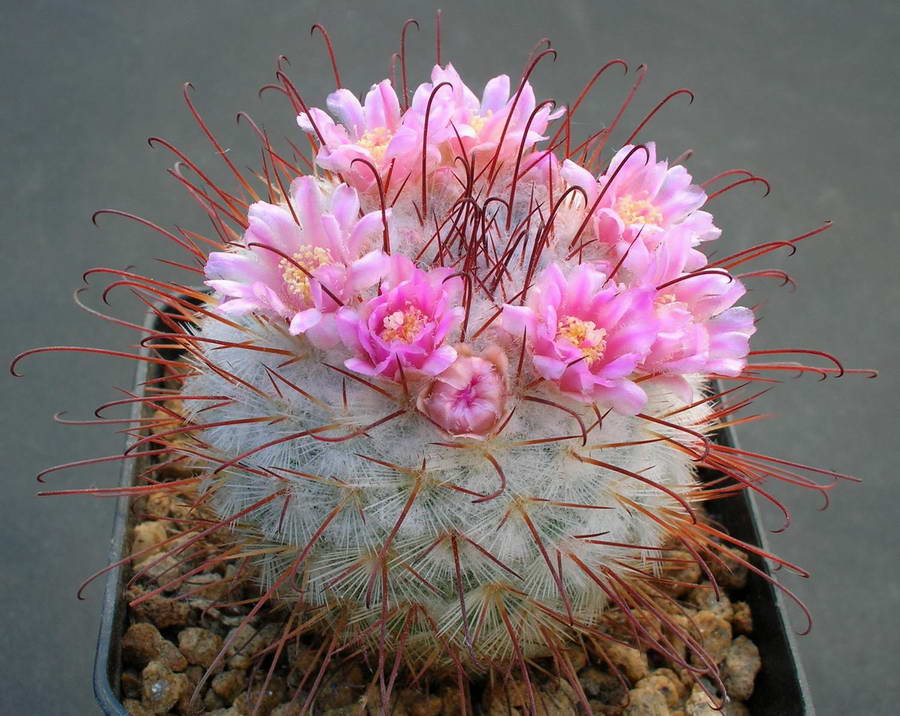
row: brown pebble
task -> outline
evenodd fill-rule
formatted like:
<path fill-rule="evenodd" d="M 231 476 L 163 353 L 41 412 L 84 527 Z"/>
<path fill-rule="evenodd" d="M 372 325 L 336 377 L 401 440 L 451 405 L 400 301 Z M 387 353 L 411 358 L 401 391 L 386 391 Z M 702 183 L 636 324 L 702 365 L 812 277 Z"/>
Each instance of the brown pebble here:
<path fill-rule="evenodd" d="M 123 700 L 123 706 L 130 716 L 152 716 L 153 712 L 145 708 L 141 702 L 131 698 Z"/>
<path fill-rule="evenodd" d="M 419 692 L 410 691 L 409 698 L 404 700 L 401 694 L 401 699 L 411 716 L 440 716 L 442 711 L 443 703 L 441 697 L 436 694 L 423 694 Z"/>
<path fill-rule="evenodd" d="M 605 672 L 594 666 L 590 666 L 579 672 L 579 680 L 582 687 L 589 699 L 598 703 L 598 705 L 613 707 L 618 707 L 625 702 L 626 691 L 621 682 L 615 675 Z"/>
<path fill-rule="evenodd" d="M 182 693 L 188 686 L 187 677 L 183 674 L 176 674 L 167 666 L 159 662 L 152 661 L 144 669 L 142 673 L 143 682 L 142 693 L 142 702 L 144 707 L 154 714 L 162 714 L 168 712 L 178 701 Z"/>
<path fill-rule="evenodd" d="M 159 649 L 159 644 L 163 639 L 157 628 L 151 624 L 144 622 L 140 622 L 131 625 L 121 639 L 122 658 L 125 663 L 132 664 L 143 667 L 157 656 Z"/>
<path fill-rule="evenodd" d="M 300 716 L 302 708 L 300 704 L 288 702 L 275 707 L 269 716 Z"/>
<path fill-rule="evenodd" d="M 487 716 L 517 716 L 529 713 L 531 699 L 527 685 L 521 681 L 510 679 L 505 682 L 496 684 L 485 695 L 483 702 L 483 713 Z M 578 698 L 571 686 L 565 680 L 542 684 L 532 683 L 534 697 L 538 712 L 542 716 L 579 716 Z M 434 716 L 452 713 L 445 711 L 435 711 Z M 404 709 L 405 713 L 413 716 L 412 712 Z"/>
<path fill-rule="evenodd" d="M 675 688 L 677 696 L 677 703 L 684 701 L 688 694 L 689 690 L 682 681 L 677 673 L 673 669 L 667 668 L 658 668 L 651 672 L 651 676 L 663 676 L 669 679 Z"/>
<path fill-rule="evenodd" d="M 179 632 L 178 637 L 178 647 L 190 663 L 208 668 L 213 662 L 221 649 L 222 643 L 221 637 L 206 629 L 195 627 L 189 627 Z"/>
<path fill-rule="evenodd" d="M 153 520 L 140 523 L 134 526 L 132 534 L 133 538 L 131 552 L 132 556 L 140 553 L 165 541 L 168 537 L 165 526 L 165 522 Z M 142 560 L 152 555 L 157 555 L 160 549 L 153 549 L 144 553 L 141 557 Z"/>
<path fill-rule="evenodd" d="M 575 647 L 565 650 L 564 654 L 569 660 L 572 667 L 576 673 L 586 666 L 588 660 L 588 656 L 584 648 L 578 647 Z"/>
<path fill-rule="evenodd" d="M 272 643 L 281 634 L 282 626 L 275 624 L 268 624 L 258 630 L 249 623 L 231 630 L 225 640 L 231 639 L 232 635 L 238 632 L 226 651 L 229 667 L 239 669 L 248 669 L 252 663 L 253 657 Z"/>
<path fill-rule="evenodd" d="M 622 669 L 623 672 L 633 684 L 648 674 L 648 659 L 646 654 L 636 649 L 618 644 L 612 644 L 606 648 L 606 653 L 611 662 Z"/>
<path fill-rule="evenodd" d="M 635 686 L 635 690 L 644 689 L 660 692 L 664 697 L 668 707 L 676 707 L 683 699 L 683 688 L 678 677 L 671 671 L 671 677 L 667 674 L 658 672 L 667 670 L 657 670 L 637 682 Z"/>
<path fill-rule="evenodd" d="M 145 502 L 143 511 L 147 514 L 154 517 L 161 518 L 170 516 L 172 508 L 173 499 L 170 494 L 163 492 L 155 492 L 147 496 Z"/>
<path fill-rule="evenodd" d="M 733 589 L 742 589 L 746 586 L 748 575 L 748 568 L 727 554 L 723 552 L 719 555 L 723 563 L 718 560 L 709 560 L 708 564 L 718 584 L 721 586 Z M 748 560 L 748 554 L 738 549 L 729 548 L 729 551 L 744 560 Z"/>
<path fill-rule="evenodd" d="M 732 699 L 741 700 L 747 700 L 752 695 L 756 676 L 761 666 L 761 662 L 757 646 L 745 636 L 738 636 L 730 646 L 725 659 L 723 674 L 723 680 L 728 694 Z"/>
<path fill-rule="evenodd" d="M 731 621 L 733 617 L 733 609 L 731 601 L 725 593 L 723 587 L 719 586 L 719 594 L 717 599 L 716 593 L 710 582 L 705 582 L 693 590 L 688 598 L 689 602 L 693 604 L 700 611 L 709 611 L 726 620 Z"/>
<path fill-rule="evenodd" d="M 231 704 L 246 684 L 246 676 L 244 672 L 239 670 L 226 670 L 216 675 L 212 680 L 210 686 L 211 690 L 221 697 L 226 704 Z"/>
<path fill-rule="evenodd" d="M 666 562 L 662 577 L 670 582 L 662 582 L 659 586 L 666 593 L 674 597 L 680 597 L 692 589 L 692 585 L 697 583 L 700 579 L 702 571 L 696 560 L 689 552 L 681 550 L 672 550 L 665 553 Z"/>
<path fill-rule="evenodd" d="M 222 708 L 218 708 L 212 711 L 208 711 L 204 716 L 245 716 L 231 707 L 226 708 Z"/>
<path fill-rule="evenodd" d="M 270 716 L 271 712 L 284 700 L 286 693 L 286 688 L 284 680 L 281 676 L 273 675 L 260 701 L 260 690 L 262 683 L 255 684 L 250 688 L 237 696 L 232 706 L 235 711 L 242 714 L 256 714 L 256 716 Z M 259 702 L 259 708 L 255 711 L 253 710 Z"/>
<path fill-rule="evenodd" d="M 173 643 L 163 638 L 157 629 L 151 624 L 141 622 L 132 625 L 122 638 L 121 647 L 124 662 L 143 667 L 151 661 L 159 661 L 178 673 L 187 667 L 187 662 L 184 656 Z"/>
<path fill-rule="evenodd" d="M 361 689 L 355 689 L 341 679 L 340 675 L 335 675 L 335 678 L 321 690 L 319 698 L 330 707 L 335 708 L 342 708 L 351 704 L 355 701 Z"/>
<path fill-rule="evenodd" d="M 136 619 L 150 622 L 159 629 L 164 629 L 175 626 L 182 626 L 188 623 L 191 611 L 190 606 L 183 602 L 171 599 L 159 595 L 155 595 L 133 607 L 132 612 Z M 141 587 L 136 587 L 129 590 L 126 595 L 127 601 L 133 601 L 145 593 Z"/>
<path fill-rule="evenodd" d="M 698 638 L 697 631 L 693 625 L 690 618 L 683 614 L 671 614 L 670 620 L 681 632 L 691 636 L 696 639 Z M 671 635 L 670 640 L 673 650 L 677 656 L 683 660 L 686 656 L 687 652 L 687 648 L 685 642 L 679 637 L 675 633 L 673 629 L 668 629 L 667 632 Z"/>
<path fill-rule="evenodd" d="M 203 706 L 209 711 L 213 711 L 217 709 L 226 709 L 231 705 L 210 689 L 205 692 L 203 696 Z"/>
<path fill-rule="evenodd" d="M 739 633 L 748 634 L 752 633 L 753 629 L 753 624 L 752 613 L 749 606 L 746 602 L 735 602 L 733 605 L 733 611 L 732 624 L 735 631 Z"/>
<path fill-rule="evenodd" d="M 188 665 L 187 659 L 185 657 L 175 644 L 167 640 L 161 640 L 159 651 L 158 660 L 165 664 L 175 672 L 181 672 L 185 670 Z"/>
<path fill-rule="evenodd" d="M 154 554 L 146 557 L 134 565 L 135 571 L 141 573 L 143 581 L 152 582 L 155 586 L 162 587 L 164 592 L 171 592 L 177 589 L 178 585 L 170 583 L 182 574 L 182 565 L 177 557 L 169 555 L 162 557 Z"/>
<path fill-rule="evenodd" d="M 487 716 L 509 716 L 512 709 L 527 709 L 530 699 L 526 684 L 512 677 L 501 682 L 494 683 L 486 692 L 483 700 Z"/>
<path fill-rule="evenodd" d="M 659 691 L 652 688 L 634 688 L 629 693 L 629 702 L 624 711 L 624 716 L 669 716 L 670 712 L 665 695 Z"/>
<path fill-rule="evenodd" d="M 214 602 L 221 600 L 231 586 L 226 580 L 215 574 L 208 573 L 194 575 L 184 581 L 180 586 L 179 590 L 180 594 L 191 594 L 189 598 L 193 599 L 210 600 Z"/>
<path fill-rule="evenodd" d="M 317 651 L 292 641 L 287 645 L 287 661 L 300 679 L 304 674 L 311 670 L 314 665 L 317 661 Z"/>
<path fill-rule="evenodd" d="M 540 685 L 537 691 L 536 698 L 539 710 L 543 709 L 548 715 L 559 716 L 578 716 L 580 711 L 578 698 L 571 686 L 566 681 L 558 681 Z"/>
<path fill-rule="evenodd" d="M 690 695 L 685 703 L 684 708 L 687 716 L 722 716 L 723 711 L 715 709 L 715 703 L 702 689 L 699 685 L 695 683 Z"/>
<path fill-rule="evenodd" d="M 703 649 L 714 664 L 719 664 L 724 660 L 732 639 L 731 626 L 729 622 L 709 611 L 701 611 L 694 617 L 694 622 L 699 630 L 701 636 Z M 691 653 L 691 663 L 697 666 L 702 666 L 703 662 L 696 653 Z"/>

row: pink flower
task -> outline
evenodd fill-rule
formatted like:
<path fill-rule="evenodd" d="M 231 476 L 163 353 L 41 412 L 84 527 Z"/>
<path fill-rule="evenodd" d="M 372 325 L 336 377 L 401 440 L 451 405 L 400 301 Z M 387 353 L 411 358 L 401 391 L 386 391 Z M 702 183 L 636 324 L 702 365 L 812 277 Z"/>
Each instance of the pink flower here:
<path fill-rule="evenodd" d="M 389 80 L 384 80 L 370 88 L 363 105 L 350 90 L 340 88 L 327 97 L 328 110 L 338 119 L 338 123 L 320 109 L 314 108 L 298 116 L 298 123 L 302 130 L 318 138 L 316 130 L 321 134 L 322 145 L 317 153 L 316 162 L 324 168 L 341 174 L 346 181 L 361 191 L 369 190 L 377 181 L 370 168 L 354 159 L 365 159 L 374 166 L 384 182 L 390 170 L 392 186 L 400 186 L 407 177 L 417 175 L 421 168 L 425 108 L 412 108 L 402 115 L 398 98 Z M 447 137 L 443 131 L 448 114 L 437 97 L 429 119 L 429 134 L 426 152 L 432 165 L 441 158 L 436 146 Z"/>
<path fill-rule="evenodd" d="M 669 386 L 686 400 L 691 400 L 691 389 L 682 374 L 712 373 L 735 376 L 743 370 L 749 348 L 749 340 L 755 329 L 753 312 L 747 308 L 733 306 L 746 291 L 742 283 L 725 272 L 691 275 L 684 271 L 685 256 L 674 241 L 655 251 L 650 268 L 643 277 L 645 285 L 661 285 L 654 302 L 660 326 L 656 339 L 641 365 L 641 371 L 666 376 Z M 679 280 L 666 286 L 673 276 Z"/>
<path fill-rule="evenodd" d="M 627 289 L 609 282 L 604 272 L 587 264 L 578 265 L 566 277 L 558 264 L 551 264 L 543 273 L 529 296 L 527 306 L 503 306 L 502 326 L 515 337 L 526 336 L 536 370 L 547 380 L 555 381 L 563 392 L 584 401 L 605 402 L 624 414 L 636 414 L 646 404 L 646 394 L 632 379 L 635 369 L 648 352 L 656 336 L 657 322 L 653 310 L 653 290 Z"/>
<path fill-rule="evenodd" d="M 700 325 L 706 333 L 708 346 L 703 365 L 699 372 L 706 372 L 732 376 L 740 374 L 746 363 L 750 337 L 755 333 L 754 315 L 751 309 L 734 305 L 747 291 L 739 280 L 716 274 L 706 274 L 684 279 L 661 291 L 658 302 L 679 304 L 689 311 L 694 323 Z M 678 372 L 689 372 L 686 368 Z"/>
<path fill-rule="evenodd" d="M 567 159 L 560 172 L 568 182 L 584 189 L 588 197 L 588 207 L 592 206 L 601 193 L 606 190 L 592 216 L 593 229 L 600 242 L 614 247 L 617 259 L 631 246 L 625 268 L 640 272 L 654 249 L 667 239 L 669 230 L 677 229 L 690 237 L 688 271 L 705 265 L 706 257 L 694 248 L 702 242 L 718 238 L 721 232 L 713 223 L 712 214 L 699 210 L 706 200 L 706 191 L 693 183 L 690 175 L 682 165 L 670 167 L 666 161 L 656 162 L 655 143 L 647 142 L 647 154 L 639 149 L 629 156 L 634 147 L 628 144 L 614 155 L 606 172 L 596 180 L 587 170 Z"/>
<path fill-rule="evenodd" d="M 360 291 L 375 284 L 387 270 L 389 258 L 378 249 L 367 250 L 381 242 L 382 218 L 380 211 L 359 218 L 359 202 L 356 191 L 345 185 L 338 186 L 333 192 L 329 210 L 323 209 L 323 199 L 314 177 L 297 178 L 291 185 L 291 202 L 297 221 L 286 206 L 257 202 L 250 207 L 248 214 L 249 225 L 243 237 L 243 246 L 233 251 L 211 253 L 205 266 L 206 283 L 226 298 L 218 307 L 222 312 L 241 315 L 250 312 L 287 319 L 291 334 L 305 333 L 314 344 L 322 348 L 330 348 L 338 342 L 334 314 L 341 304 L 353 301 Z"/>
<path fill-rule="evenodd" d="M 365 302 L 357 309 L 343 308 L 337 313 L 339 335 L 347 348 L 355 352 L 356 356 L 345 361 L 346 367 L 363 374 L 398 379 L 401 369 L 433 376 L 443 372 L 457 357 L 456 349 L 443 344 L 451 331 L 463 321 L 464 309 L 451 303 L 461 287 L 461 280 L 448 268 L 440 268 L 427 272 L 419 269 L 406 257 L 394 254 L 391 258 L 389 275 L 382 285 L 381 294 Z"/>
<path fill-rule="evenodd" d="M 497 426 L 504 414 L 507 395 L 507 377 L 508 361 L 505 353 L 498 346 L 490 346 L 480 356 L 474 355 L 468 346 L 462 345 L 457 347 L 458 357 L 449 367 L 431 381 L 418 396 L 417 406 L 429 419 L 450 435 L 482 440 Z"/>
<path fill-rule="evenodd" d="M 451 63 L 442 68 L 438 64 L 432 69 L 431 83 L 421 85 L 416 92 L 412 107 L 423 114 L 432 89 L 445 81 L 451 86 L 437 91 L 432 108 L 439 102 L 450 110 L 448 119 L 453 125 L 447 134 L 454 152 L 474 156 L 476 162 L 491 160 L 499 146 L 498 164 L 509 164 L 511 170 L 524 136 L 523 169 L 528 167 L 534 160 L 528 161 L 530 153 L 536 143 L 548 138 L 544 135 L 549 123 L 563 115 L 564 109 L 553 110 L 549 105 L 538 110 L 528 129 L 527 137 L 525 133 L 529 118 L 537 105 L 533 89 L 527 81 L 518 99 L 510 96 L 510 78 L 506 75 L 500 75 L 489 80 L 486 84 L 480 99 L 466 86 Z"/>

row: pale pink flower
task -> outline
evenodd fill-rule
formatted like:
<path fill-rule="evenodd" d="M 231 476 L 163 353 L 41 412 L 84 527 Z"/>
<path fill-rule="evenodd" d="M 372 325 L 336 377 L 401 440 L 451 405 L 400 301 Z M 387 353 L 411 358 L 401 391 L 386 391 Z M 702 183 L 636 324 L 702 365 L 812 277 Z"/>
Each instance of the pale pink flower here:
<path fill-rule="evenodd" d="M 434 376 L 442 372 L 457 358 L 457 351 L 445 342 L 448 336 L 463 320 L 464 308 L 452 305 L 461 288 L 461 280 L 448 268 L 438 268 L 427 272 L 419 269 L 406 257 L 394 254 L 391 258 L 390 272 L 381 286 L 381 293 L 355 309 L 343 308 L 338 312 L 337 321 L 340 336 L 346 347 L 355 352 L 355 356 L 345 361 L 346 367 L 363 374 L 399 379 L 401 370 Z"/>
<path fill-rule="evenodd" d="M 451 131 L 447 133 L 454 153 L 476 158 L 475 163 L 492 160 L 496 152 L 498 165 L 505 164 L 512 169 L 524 138 L 522 169 L 526 168 L 536 160 L 530 156 L 536 143 L 547 139 L 545 133 L 550 123 L 564 114 L 564 110 L 547 105 L 538 110 L 528 127 L 528 121 L 537 104 L 532 86 L 526 82 L 517 100 L 513 91 L 511 96 L 510 78 L 506 75 L 500 75 L 489 80 L 486 84 L 480 99 L 466 86 L 452 64 L 447 63 L 446 67 L 434 66 L 430 83 L 422 84 L 416 92 L 412 108 L 424 113 L 428 99 L 434 87 L 446 82 L 450 85 L 437 91 L 431 110 L 440 102 L 442 108 L 449 108 L 449 120 L 452 124 Z"/>
<path fill-rule="evenodd" d="M 700 186 L 693 184 L 691 176 L 682 165 L 669 167 L 667 161 L 657 161 L 655 143 L 647 142 L 645 152 L 630 145 L 621 148 L 613 157 L 607 170 L 598 178 L 570 160 L 564 161 L 561 173 L 566 181 L 583 189 L 587 195 L 589 209 L 602 196 L 591 217 L 592 232 L 601 244 L 613 247 L 617 260 L 628 250 L 625 269 L 641 272 L 649 256 L 668 236 L 669 231 L 676 229 L 689 236 L 688 271 L 706 264 L 706 257 L 695 249 L 700 243 L 718 238 L 722 232 L 713 224 L 713 215 L 699 209 L 706 202 L 706 193 Z"/>
<path fill-rule="evenodd" d="M 300 128 L 319 139 L 316 130 L 321 134 L 322 145 L 317 153 L 316 162 L 324 168 L 341 174 L 344 180 L 361 191 L 369 190 L 377 180 L 370 168 L 355 159 L 364 159 L 373 165 L 384 182 L 391 174 L 391 186 L 399 186 L 409 177 L 416 176 L 421 170 L 426 108 L 413 108 L 402 114 L 397 94 L 388 79 L 372 86 L 362 105 L 355 95 L 345 88 L 338 89 L 327 97 L 327 108 L 338 119 L 337 123 L 321 109 L 311 108 L 297 117 Z M 446 139 L 446 128 L 449 109 L 436 99 L 429 121 L 428 145 L 424 147 L 430 166 L 441 160 L 438 144 Z"/>
<path fill-rule="evenodd" d="M 242 246 L 230 251 L 211 253 L 205 266 L 206 283 L 224 297 L 218 310 L 238 315 L 250 312 L 287 319 L 291 334 L 305 333 L 314 344 L 329 349 L 339 342 L 333 316 L 342 303 L 352 302 L 362 290 L 374 285 L 388 269 L 388 257 L 373 245 L 380 245 L 383 226 L 381 212 L 374 212 L 359 218 L 359 201 L 356 191 L 345 185 L 335 187 L 327 210 L 315 179 L 307 176 L 296 179 L 291 185 L 290 199 L 296 219 L 287 206 L 256 202 L 248 210 L 248 227 L 243 236 Z"/>
<path fill-rule="evenodd" d="M 452 436 L 479 439 L 484 439 L 499 423 L 504 414 L 508 390 L 507 380 L 508 362 L 506 354 L 498 346 L 490 346 L 480 355 L 475 355 L 467 345 L 459 345 L 457 349 L 457 358 L 449 367 L 437 376 L 422 390 L 417 399 L 417 407 L 436 425 Z"/>
<path fill-rule="evenodd" d="M 546 268 L 529 295 L 527 306 L 506 305 L 503 309 L 502 326 L 515 337 L 525 336 L 537 372 L 546 379 L 557 383 L 563 392 L 584 401 L 600 401 L 625 414 L 635 414 L 645 406 L 647 395 L 633 380 L 636 368 L 649 350 L 656 336 L 657 324 L 653 309 L 653 291 L 639 288 L 627 289 L 608 280 L 605 272 L 588 264 L 577 265 L 567 277 L 557 263 Z"/>
<path fill-rule="evenodd" d="M 671 232 L 670 239 L 653 253 L 645 274 L 639 278 L 646 287 L 659 286 L 654 302 L 659 328 L 656 339 L 640 367 L 643 372 L 665 376 L 670 387 L 687 400 L 691 400 L 691 389 L 683 374 L 710 373 L 735 376 L 742 371 L 746 363 L 750 337 L 755 331 L 753 312 L 747 308 L 733 306 L 747 291 L 742 283 L 722 269 L 709 269 L 714 272 L 691 275 L 685 269 L 688 259 L 686 253 L 687 239 L 678 232 Z"/>

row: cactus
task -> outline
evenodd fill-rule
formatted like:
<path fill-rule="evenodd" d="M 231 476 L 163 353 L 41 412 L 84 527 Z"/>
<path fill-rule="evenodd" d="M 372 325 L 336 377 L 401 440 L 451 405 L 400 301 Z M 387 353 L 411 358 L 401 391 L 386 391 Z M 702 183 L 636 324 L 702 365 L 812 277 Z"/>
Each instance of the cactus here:
<path fill-rule="evenodd" d="M 518 669 L 529 684 L 529 659 L 548 656 L 581 693 L 562 652 L 578 638 L 615 642 L 604 630 L 603 611 L 611 605 L 625 613 L 634 641 L 655 648 L 696 675 L 717 676 L 697 637 L 656 606 L 670 549 L 686 550 L 703 568 L 729 557 L 766 576 L 732 548 L 760 551 L 720 532 L 702 513 L 703 503 L 747 488 L 773 501 L 764 484 L 777 479 L 825 492 L 812 476 L 848 477 L 720 445 L 714 434 L 754 397 L 735 398 L 750 384 L 789 369 L 824 376 L 849 372 L 827 353 L 799 350 L 756 352 L 820 356 L 834 365 L 820 367 L 752 357 L 753 311 L 736 305 L 746 291 L 742 281 L 786 276 L 772 270 L 737 275 L 736 268 L 826 229 L 709 260 L 702 247 L 722 234 L 702 207 L 724 191 L 765 180 L 746 172 L 726 172 L 698 186 L 681 163 L 658 160 L 655 144 L 636 142 L 645 120 L 608 159 L 606 142 L 633 93 L 623 102 L 609 130 L 575 139 L 571 119 L 581 99 L 566 110 L 536 99 L 528 79 L 549 49 L 532 58 L 517 85 L 503 75 L 490 80 L 479 98 L 449 65 L 435 65 L 430 81 L 398 96 L 388 79 L 373 86 L 363 102 L 341 87 L 328 97 L 329 113 L 308 106 L 279 66 L 278 86 L 316 150 L 303 171 L 299 154 L 279 153 L 257 126 L 265 161 L 256 176 L 244 176 L 223 151 L 238 188 L 224 190 L 170 144 L 187 168 L 177 175 L 213 222 L 213 237 L 142 221 L 186 250 L 190 276 L 204 272 L 208 293 L 114 269 L 104 270 L 149 302 L 162 298 L 158 327 L 144 339 L 155 351 L 135 358 L 160 365 L 173 389 L 133 398 L 163 411 L 162 420 L 135 425 L 125 458 L 153 457 L 146 479 L 173 462 L 189 463 L 197 473 L 174 484 L 196 486 L 199 503 L 217 514 L 208 527 L 192 527 L 167 553 L 176 558 L 209 532 L 234 532 L 226 546 L 256 563 L 261 595 L 250 616 L 270 603 L 300 604 L 321 616 L 334 652 L 362 645 L 377 653 L 384 704 L 400 665 L 454 670 L 462 681 L 482 671 Z M 118 495 L 173 490 L 173 483 L 153 480 L 132 489 L 86 492 Z M 184 89 L 188 105 L 217 150 L 221 149 Z M 697 480 L 700 467 L 724 476 L 708 485 Z M 671 644 L 682 640 L 696 657 L 686 661 Z"/>

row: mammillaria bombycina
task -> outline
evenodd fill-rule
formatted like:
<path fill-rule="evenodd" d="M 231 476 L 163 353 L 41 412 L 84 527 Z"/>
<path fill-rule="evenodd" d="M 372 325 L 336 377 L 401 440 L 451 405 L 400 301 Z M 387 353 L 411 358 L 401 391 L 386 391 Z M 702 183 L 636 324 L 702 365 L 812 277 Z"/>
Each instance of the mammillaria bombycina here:
<path fill-rule="evenodd" d="M 124 460 L 143 455 L 155 460 L 136 487 L 93 494 L 143 494 L 175 488 L 152 477 L 167 464 L 190 464 L 198 501 L 218 518 L 184 530 L 193 538 L 172 544 L 167 556 L 180 557 L 199 534 L 235 532 L 222 548 L 249 555 L 261 587 L 252 615 L 273 602 L 301 605 L 323 615 L 334 653 L 364 647 L 375 652 L 384 704 L 398 667 L 456 670 L 462 685 L 473 673 L 518 671 L 529 685 L 529 659 L 553 656 L 560 674 L 580 690 L 562 655 L 580 637 L 613 644 L 601 620 L 608 605 L 629 614 L 634 642 L 656 649 L 694 675 L 718 679 L 717 664 L 704 653 L 701 636 L 653 605 L 669 549 L 686 551 L 703 569 L 728 557 L 765 576 L 733 549 L 758 550 L 722 533 L 700 513 L 700 504 L 748 488 L 772 501 L 764 483 L 777 479 L 825 492 L 811 476 L 846 477 L 718 444 L 714 434 L 751 400 L 739 392 L 788 369 L 825 376 L 849 372 L 827 354 L 807 350 L 759 351 L 822 357 L 832 364 L 818 367 L 753 357 L 754 312 L 743 304 L 746 281 L 783 276 L 772 269 L 741 273 L 741 266 L 826 229 L 728 254 L 708 204 L 724 191 L 765 180 L 739 169 L 698 184 L 680 161 L 662 161 L 654 144 L 637 139 L 651 113 L 612 154 L 608 145 L 634 92 L 615 108 L 611 127 L 576 139 L 572 117 L 585 95 L 568 108 L 537 99 L 529 78 L 552 49 L 536 50 L 519 79 L 501 75 L 489 80 L 479 97 L 440 56 L 428 82 L 408 90 L 406 81 L 380 80 L 361 99 L 339 82 L 322 109 L 309 106 L 279 64 L 275 89 L 287 99 L 313 152 L 276 151 L 260 128 L 264 164 L 252 177 L 239 172 L 197 113 L 186 87 L 187 103 L 238 182 L 227 191 L 184 158 L 177 175 L 213 223 L 213 236 L 142 222 L 176 242 L 188 254 L 184 284 L 166 283 L 125 271 L 102 269 L 153 305 L 160 322 L 143 340 L 170 387 L 134 397 L 158 410 L 152 426 L 137 424 Z M 697 480 L 701 466 L 723 474 L 707 486 Z M 615 59 L 594 75 L 585 92 L 607 71 L 626 64 Z M 685 644 L 693 659 L 677 652 L 674 641 Z M 209 291 L 186 288 L 200 279 Z M 177 361 L 163 347 L 181 349 Z"/>

